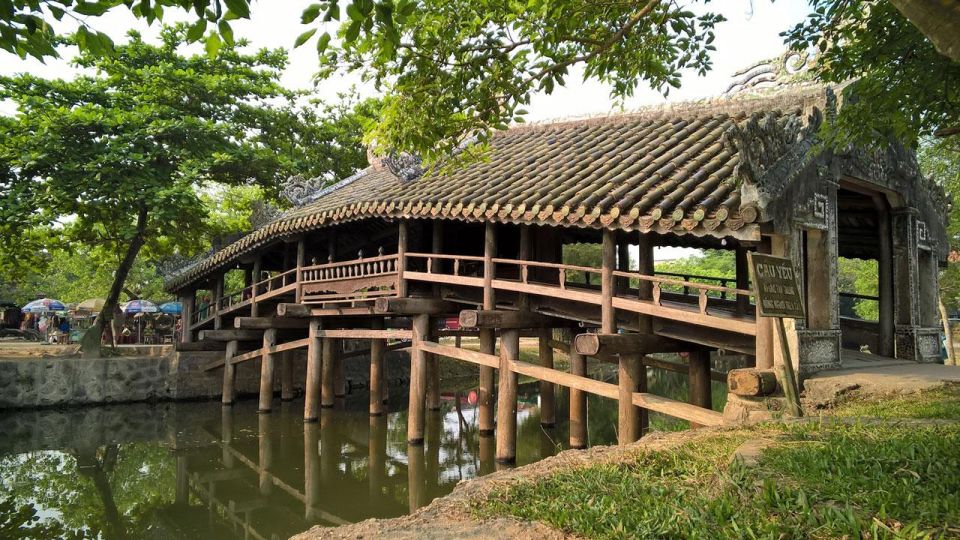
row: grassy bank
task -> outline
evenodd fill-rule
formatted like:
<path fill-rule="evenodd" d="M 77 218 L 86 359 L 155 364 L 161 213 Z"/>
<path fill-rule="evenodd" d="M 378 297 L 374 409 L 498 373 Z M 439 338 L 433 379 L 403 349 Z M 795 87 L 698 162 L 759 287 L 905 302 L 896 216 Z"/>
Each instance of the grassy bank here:
<path fill-rule="evenodd" d="M 896 399 L 846 402 L 833 413 L 846 418 L 781 425 L 766 425 L 715 433 L 669 450 L 643 451 L 623 462 L 563 470 L 545 478 L 501 488 L 474 509 L 481 516 L 507 515 L 542 521 L 560 529 L 593 538 L 661 537 L 740 538 L 903 538 L 960 537 L 960 423 L 897 422 L 896 418 L 960 418 L 960 387 L 955 386 Z M 763 449 L 757 460 L 748 464 L 732 458 L 737 448 L 749 441 L 763 441 Z M 848 420 L 852 415 L 891 419 L 883 422 Z"/>

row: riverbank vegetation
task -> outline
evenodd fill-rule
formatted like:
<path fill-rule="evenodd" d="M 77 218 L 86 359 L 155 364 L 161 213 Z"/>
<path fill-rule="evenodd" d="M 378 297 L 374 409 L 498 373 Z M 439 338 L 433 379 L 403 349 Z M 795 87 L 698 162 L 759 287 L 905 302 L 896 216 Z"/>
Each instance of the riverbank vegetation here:
<path fill-rule="evenodd" d="M 500 488 L 474 509 L 481 516 L 511 515 L 522 519 L 539 520 L 560 529 L 591 538 L 664 537 L 763 538 L 927 538 L 960 537 L 960 458 L 956 451 L 960 442 L 960 423 L 928 420 L 934 418 L 959 419 L 960 385 L 889 399 L 851 400 L 821 418 L 788 424 L 772 424 L 722 431 L 664 450 L 642 450 L 624 461 L 563 470 L 545 477 Z M 751 452 L 738 453 L 738 447 L 759 450 L 759 457 L 741 458 Z"/>

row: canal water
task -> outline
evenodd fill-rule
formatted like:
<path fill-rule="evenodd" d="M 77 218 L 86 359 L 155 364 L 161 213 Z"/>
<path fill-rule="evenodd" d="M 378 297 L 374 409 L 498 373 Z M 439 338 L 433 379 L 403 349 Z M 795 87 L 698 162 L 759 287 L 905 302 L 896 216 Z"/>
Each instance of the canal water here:
<path fill-rule="evenodd" d="M 406 410 L 396 410 L 376 419 L 366 415 L 367 392 L 360 391 L 323 412 L 320 423 L 303 424 L 301 400 L 281 404 L 272 414 L 256 414 L 256 400 L 246 400 L 224 409 L 217 401 L 120 405 L 80 408 L 68 411 L 49 410 L 0 413 L 0 529 L 20 522 L 35 529 L 34 537 L 61 537 L 71 532 L 90 538 L 284 538 L 317 524 L 332 525 L 404 515 L 451 491 L 458 482 L 495 471 L 493 437 L 478 437 L 475 389 L 443 391 L 442 409 L 427 415 L 424 446 L 406 445 Z M 549 430 L 540 427 L 538 383 L 520 384 L 517 461 L 520 466 L 551 456 L 567 447 L 567 392 L 557 393 L 557 426 Z M 590 445 L 616 443 L 616 401 L 590 396 L 588 405 Z M 651 369 L 650 392 L 685 400 L 685 376 Z M 651 414 L 652 429 L 685 429 L 686 423 Z M 722 408 L 726 388 L 714 382 L 714 409 Z M 391 388 L 392 394 L 406 398 L 405 389 Z"/>

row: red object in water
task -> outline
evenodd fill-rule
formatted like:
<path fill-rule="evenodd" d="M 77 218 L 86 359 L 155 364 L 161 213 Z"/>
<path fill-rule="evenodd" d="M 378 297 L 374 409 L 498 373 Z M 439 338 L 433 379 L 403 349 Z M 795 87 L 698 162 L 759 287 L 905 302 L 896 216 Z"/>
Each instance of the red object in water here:
<path fill-rule="evenodd" d="M 467 400 L 468 404 L 473 405 L 477 405 L 479 401 L 478 394 L 476 390 L 472 390 L 468 393 Z"/>

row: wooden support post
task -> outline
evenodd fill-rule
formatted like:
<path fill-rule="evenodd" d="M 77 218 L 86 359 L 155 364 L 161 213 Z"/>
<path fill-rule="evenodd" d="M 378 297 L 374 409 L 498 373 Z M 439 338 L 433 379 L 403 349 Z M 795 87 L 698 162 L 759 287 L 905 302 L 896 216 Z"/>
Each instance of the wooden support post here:
<path fill-rule="evenodd" d="M 336 344 L 334 339 L 330 338 L 322 338 L 322 367 L 321 390 L 321 406 L 325 408 L 332 407 L 335 401 L 334 390 L 334 348 Z"/>
<path fill-rule="evenodd" d="M 513 329 L 502 330 L 501 341 L 497 411 L 496 462 L 501 463 L 513 463 L 516 459 L 518 376 L 511 368 L 511 363 L 519 360 L 519 330 Z"/>
<path fill-rule="evenodd" d="M 774 366 L 775 350 L 775 323 L 773 319 L 768 317 L 761 317 L 758 306 L 755 307 L 757 333 L 755 339 L 755 367 L 759 369 L 772 369 Z M 771 242 L 769 237 L 765 237 L 763 242 L 758 248 L 757 252 L 771 254 Z"/>
<path fill-rule="evenodd" d="M 255 317 L 259 316 L 259 308 L 257 300 L 257 283 L 261 280 L 262 270 L 262 256 L 258 255 L 253 263 L 252 276 L 251 301 L 251 317 Z"/>
<path fill-rule="evenodd" d="M 220 272 L 214 279 L 214 284 L 212 294 L 213 298 L 208 309 L 212 309 L 214 313 L 214 329 L 218 329 L 222 328 L 222 318 L 220 314 L 220 304 L 224 291 L 224 274 Z"/>
<path fill-rule="evenodd" d="M 302 296 L 302 286 L 303 288 L 301 272 L 306 265 L 306 237 L 304 236 L 297 241 L 296 266 L 297 270 L 296 279 L 297 286 L 295 296 L 295 302 L 300 303 Z"/>
<path fill-rule="evenodd" d="M 601 295 L 601 329 L 604 334 L 612 334 L 616 332 L 615 310 L 613 306 L 613 298 L 615 286 L 614 282 L 615 256 L 616 247 L 615 242 L 615 232 L 604 228 L 602 239 Z"/>
<path fill-rule="evenodd" d="M 425 504 L 425 496 L 424 492 L 425 484 L 425 450 L 421 444 L 409 444 L 407 448 L 408 498 L 409 512 L 413 513 Z"/>
<path fill-rule="evenodd" d="M 654 243 L 651 234 L 647 234 L 641 233 L 638 238 L 638 272 L 644 275 L 653 276 L 655 273 L 654 250 Z M 645 280 L 640 280 L 638 284 L 638 298 L 641 300 L 652 300 L 653 294 L 652 283 Z M 638 332 L 648 334 L 653 332 L 653 317 L 646 315 L 638 315 Z"/>
<path fill-rule="evenodd" d="M 397 263 L 397 296 L 402 297 L 406 297 L 408 292 L 408 286 L 407 281 L 404 277 L 407 261 L 406 256 L 408 245 L 408 230 L 409 228 L 407 220 L 400 220 L 398 227 L 398 247 L 397 252 L 398 256 Z"/>
<path fill-rule="evenodd" d="M 489 436 L 493 434 L 495 429 L 494 410 L 494 369 L 486 366 L 481 366 L 479 376 L 478 400 L 479 416 L 479 432 L 481 436 Z M 493 259 L 496 254 L 496 234 L 495 224 L 491 222 L 486 222 L 484 232 L 483 300 L 483 310 L 491 310 L 495 309 L 495 297 L 492 282 L 494 275 L 494 266 Z M 481 353 L 494 354 L 496 337 L 493 328 L 482 328 L 479 333 L 479 344 Z"/>
<path fill-rule="evenodd" d="M 379 298 L 375 301 L 374 312 L 384 314 L 409 315 L 425 314 L 434 315 L 454 313 L 460 309 L 460 305 L 453 302 L 446 301 L 435 298 L 388 298 Z"/>
<path fill-rule="evenodd" d="M 554 427 L 556 422 L 555 391 L 555 385 L 547 381 L 540 381 L 539 385 L 540 401 L 540 420 L 541 426 L 549 428 Z M 552 329 L 541 329 L 539 337 L 539 355 L 540 365 L 546 368 L 554 369 L 554 359 L 553 348 L 550 343 L 552 336 Z"/>
<path fill-rule="evenodd" d="M 735 252 L 735 266 L 736 288 L 743 290 L 749 290 L 750 284 L 747 256 L 747 248 L 738 245 Z M 736 300 L 736 306 L 735 310 L 737 314 L 746 314 L 749 310 L 749 297 L 744 295 L 737 295 Z"/>
<path fill-rule="evenodd" d="M 315 422 L 304 424 L 304 489 L 305 519 L 312 521 L 316 520 L 319 501 L 321 494 L 319 449 L 319 427 Z"/>
<path fill-rule="evenodd" d="M 196 290 L 188 290 L 181 298 L 182 308 L 181 321 L 181 330 L 180 343 L 189 343 L 193 342 L 193 333 L 191 329 L 193 315 L 195 308 Z"/>
<path fill-rule="evenodd" d="M 308 345 L 305 386 L 304 422 L 316 422 L 319 418 L 321 371 L 323 340 L 317 336 L 321 326 L 321 319 L 314 319 L 310 321 L 309 334 L 310 341 Z"/>
<path fill-rule="evenodd" d="M 439 356 L 435 354 L 428 353 L 426 357 L 427 359 L 428 376 L 427 387 L 427 399 L 426 406 L 428 410 L 435 411 L 440 410 L 440 379 Z M 438 328 L 431 327 L 429 333 L 429 340 L 435 343 L 439 341 Z"/>
<path fill-rule="evenodd" d="M 428 338 L 430 319 L 428 315 L 419 315 L 414 317 L 412 322 L 413 334 L 411 353 L 411 368 L 409 396 L 407 441 L 411 445 L 422 445 L 424 438 L 424 416 L 427 375 L 426 370 L 427 354 L 420 346 L 421 342 Z"/>
<path fill-rule="evenodd" d="M 258 412 L 263 413 L 268 413 L 272 410 L 273 394 L 274 366 L 274 354 L 269 350 L 276 345 L 276 329 L 269 329 L 263 332 L 263 351 L 261 359 L 260 391 Z"/>
<path fill-rule="evenodd" d="M 691 349 L 689 344 L 668 338 L 650 334 L 627 333 L 623 334 L 599 334 L 589 333 L 576 336 L 572 348 L 577 350 L 581 354 L 587 356 L 610 356 L 620 354 L 637 352 L 642 354 L 653 353 L 666 353 L 683 352 Z"/>
<path fill-rule="evenodd" d="M 294 399 L 293 378 L 293 358 L 294 351 L 283 351 L 280 355 L 281 387 L 281 401 L 291 401 Z"/>
<path fill-rule="evenodd" d="M 637 353 L 624 353 L 619 355 L 618 372 L 618 444 L 623 445 L 637 441 L 641 434 L 640 415 L 640 409 L 633 404 L 633 394 L 639 390 L 640 371 L 645 369 L 641 362 L 641 355 Z"/>
<path fill-rule="evenodd" d="M 343 346 L 343 341 L 338 339 L 334 341 L 332 345 L 333 363 L 334 394 L 335 398 L 344 398 L 346 395 L 346 382 L 344 360 L 342 352 Z"/>
<path fill-rule="evenodd" d="M 372 339 L 370 342 L 370 363 L 369 386 L 369 412 L 370 416 L 381 416 L 383 413 L 383 397 L 382 392 L 384 384 L 384 360 L 386 345 L 386 340 L 382 339 Z M 383 326 L 383 319 L 377 319 L 374 323 L 375 328 Z"/>
<path fill-rule="evenodd" d="M 688 400 L 691 404 L 710 409 L 712 408 L 711 374 L 710 359 L 710 350 L 702 349 L 689 352 L 688 357 L 689 366 L 688 389 Z M 702 427 L 698 424 L 691 422 L 691 428 Z"/>
<path fill-rule="evenodd" d="M 519 242 L 518 259 L 523 260 L 531 260 L 530 231 L 530 225 L 521 225 Z M 528 311 L 530 304 L 529 295 L 521 292 L 518 296 L 517 308 L 522 311 Z M 521 281 L 526 281 L 525 277 L 521 275 Z M 526 272 L 526 269 L 521 269 L 521 272 Z"/>
<path fill-rule="evenodd" d="M 432 220 L 432 247 L 431 252 L 435 254 L 443 254 L 443 222 L 440 220 Z M 432 292 L 434 297 L 439 298 L 441 295 L 441 283 L 434 283 L 432 286 Z M 433 269 L 434 272 L 441 273 L 441 268 L 437 268 L 443 264 L 442 260 L 438 259 L 432 261 Z"/>
<path fill-rule="evenodd" d="M 251 330 L 272 328 L 283 329 L 305 329 L 309 328 L 310 321 L 303 318 L 273 317 L 238 317 L 234 319 L 234 329 Z M 286 306 L 296 305 L 294 304 L 280 304 Z"/>
<path fill-rule="evenodd" d="M 221 400 L 223 405 L 232 405 L 235 400 L 236 366 L 230 362 L 231 358 L 236 355 L 238 347 L 238 341 L 229 341 L 226 346 L 224 358 L 225 358 L 223 377 L 222 399 Z"/>
<path fill-rule="evenodd" d="M 623 271 L 630 271 L 629 248 L 629 243 L 625 241 L 621 241 L 617 243 L 617 269 Z M 629 289 L 629 278 L 623 277 L 616 280 L 616 294 L 625 294 Z"/>
<path fill-rule="evenodd" d="M 461 310 L 459 318 L 460 326 L 464 328 L 493 328 L 504 329 L 508 328 L 519 329 L 546 327 L 551 324 L 549 317 L 536 313 L 528 311 L 484 310 Z"/>
<path fill-rule="evenodd" d="M 587 447 L 587 394 L 583 391 L 569 386 L 568 392 L 570 401 L 569 412 L 569 444 L 571 448 L 582 449 Z M 572 375 L 586 377 L 586 358 L 571 347 L 569 354 L 570 370 Z"/>

